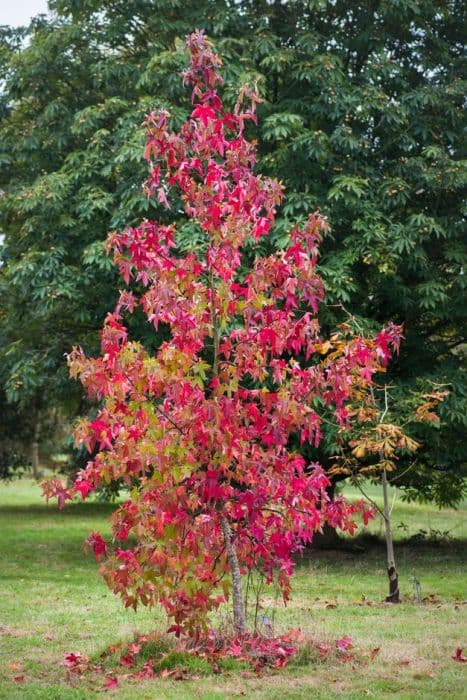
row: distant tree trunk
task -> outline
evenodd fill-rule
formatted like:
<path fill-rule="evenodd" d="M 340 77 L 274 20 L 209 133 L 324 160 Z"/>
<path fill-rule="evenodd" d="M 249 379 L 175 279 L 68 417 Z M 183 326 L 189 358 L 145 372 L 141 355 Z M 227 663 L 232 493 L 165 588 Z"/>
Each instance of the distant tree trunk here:
<path fill-rule="evenodd" d="M 39 448 L 40 437 L 41 431 L 41 415 L 40 411 L 37 411 L 36 416 L 34 431 L 33 441 L 31 447 L 31 458 L 33 473 L 34 478 L 35 478 L 37 482 L 40 478 Z"/>
<path fill-rule="evenodd" d="M 231 573 L 232 585 L 232 595 L 234 622 L 235 631 L 239 634 L 244 634 L 247 628 L 244 601 L 242 591 L 241 574 L 236 549 L 232 539 L 232 533 L 230 525 L 226 517 L 221 515 L 220 520 L 224 538 Z"/>
<path fill-rule="evenodd" d="M 391 518 L 388 495 L 388 483 L 385 469 L 383 469 L 382 476 L 382 480 L 384 507 L 383 511 L 385 526 L 385 535 L 387 551 L 387 571 L 389 579 L 389 594 L 386 598 L 386 602 L 396 603 L 400 603 L 400 595 L 398 583 L 398 577 L 395 562 L 392 533 L 391 528 Z"/>

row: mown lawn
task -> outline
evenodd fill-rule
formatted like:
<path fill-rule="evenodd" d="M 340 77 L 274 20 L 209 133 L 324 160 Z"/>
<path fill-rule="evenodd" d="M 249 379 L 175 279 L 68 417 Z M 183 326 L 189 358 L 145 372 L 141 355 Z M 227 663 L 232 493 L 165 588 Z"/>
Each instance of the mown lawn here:
<path fill-rule="evenodd" d="M 467 508 L 438 511 L 434 507 L 402 504 L 396 497 L 393 514 L 396 536 L 400 541 L 421 532 L 418 544 L 399 542 L 396 548 L 404 603 L 395 607 L 381 602 L 386 594 L 384 549 L 371 536 L 357 541 L 366 551 L 317 551 L 306 555 L 297 567 L 292 602 L 285 608 L 278 605 L 274 611 L 274 599 L 269 591 L 264 592 L 262 613 L 274 618 L 277 633 L 296 626 L 319 642 L 332 644 L 345 634 L 353 638 L 357 659 L 356 663 L 340 663 L 334 654 L 321 659 L 318 653 L 302 659 L 281 671 L 266 671 L 260 678 L 231 671 L 217 675 L 201 671 L 197 680 L 177 681 L 165 677 L 130 685 L 124 682 L 109 694 L 119 699 L 201 698 L 205 700 L 236 697 L 277 699 L 390 697 L 409 698 L 465 698 L 466 665 L 451 659 L 457 647 L 467 647 L 465 549 Z M 37 486 L 30 480 L 1 485 L 0 505 L 0 698 L 75 699 L 98 697 L 102 691 L 103 679 L 91 684 L 83 678 L 71 686 L 62 663 L 66 652 L 78 651 L 96 659 L 109 644 L 131 639 L 136 631 L 164 630 L 164 618 L 157 613 L 125 611 L 99 577 L 93 557 L 83 555 L 82 542 L 90 530 L 109 531 L 105 519 L 113 507 L 95 503 L 74 504 L 61 512 L 41 501 Z M 420 605 L 414 602 L 413 575 L 420 581 L 424 602 Z M 375 535 L 381 530 L 381 524 L 376 520 L 369 530 Z M 372 661 L 368 654 L 379 646 L 380 650 Z M 371 497 L 378 497 L 377 491 L 371 488 Z"/>

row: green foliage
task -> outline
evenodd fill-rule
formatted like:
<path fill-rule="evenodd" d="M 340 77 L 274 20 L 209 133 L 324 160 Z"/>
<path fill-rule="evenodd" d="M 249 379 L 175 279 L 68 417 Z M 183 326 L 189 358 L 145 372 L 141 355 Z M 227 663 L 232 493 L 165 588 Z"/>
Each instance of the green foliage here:
<path fill-rule="evenodd" d="M 351 314 L 368 330 L 390 320 L 404 323 L 406 340 L 389 379 L 404 412 L 403 397 L 422 394 L 441 384 L 452 392 L 440 410 L 441 428 L 425 427 L 414 434 L 424 444 L 415 467 L 402 480 L 408 495 L 454 503 L 460 496 L 467 458 L 464 441 L 467 383 L 463 362 L 465 357 L 466 257 L 463 203 L 466 170 L 462 143 L 465 60 L 462 52 L 465 5 L 459 0 L 378 0 L 371 2 L 293 0 L 283 3 L 260 0 L 156 0 L 102 1 L 52 0 L 55 19 L 37 18 L 27 30 L 0 30 L 0 144 L 0 227 L 5 237 L 0 254 L 0 383 L 15 405 L 55 405 L 73 414 L 85 409 L 64 368 L 63 354 L 78 342 L 90 353 L 97 347 L 97 330 L 117 293 L 117 279 L 100 246 L 109 231 L 147 216 L 165 221 L 180 217 L 178 210 L 167 212 L 143 197 L 139 184 L 146 172 L 141 156 L 143 132 L 134 128 L 152 108 L 169 107 L 177 126 L 185 117 L 178 74 L 184 61 L 181 48 L 185 35 L 195 27 L 204 27 L 225 57 L 228 95 L 247 79 L 257 83 L 266 100 L 260 107 L 260 126 L 253 135 L 260 143 L 262 171 L 283 180 L 289 192 L 272 239 L 276 245 L 284 245 L 289 224 L 317 207 L 330 218 L 331 231 L 320 264 L 329 303 L 323 318 L 330 326 Z M 183 250 L 189 250 L 200 234 L 187 226 L 183 230 Z M 142 325 L 133 332 L 144 335 Z"/>

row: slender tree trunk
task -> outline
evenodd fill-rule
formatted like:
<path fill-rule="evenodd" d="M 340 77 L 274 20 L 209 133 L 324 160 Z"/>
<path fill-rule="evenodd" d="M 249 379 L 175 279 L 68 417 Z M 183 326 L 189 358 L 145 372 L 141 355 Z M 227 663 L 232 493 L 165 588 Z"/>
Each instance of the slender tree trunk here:
<path fill-rule="evenodd" d="M 40 478 L 39 450 L 39 445 L 41 429 L 41 415 L 39 410 L 36 415 L 36 419 L 35 424 L 33 441 L 31 447 L 31 459 L 33 472 L 33 476 L 37 482 Z"/>
<path fill-rule="evenodd" d="M 384 505 L 384 509 L 385 535 L 387 551 L 387 571 L 389 579 L 389 594 L 386 598 L 386 602 L 396 603 L 400 603 L 400 596 L 398 582 L 398 577 L 395 562 L 392 533 L 391 529 L 390 512 L 388 494 L 388 483 L 385 469 L 383 469 L 382 476 L 382 481 Z"/>
<path fill-rule="evenodd" d="M 247 630 L 245 607 L 242 589 L 241 574 L 235 545 L 232 540 L 232 531 L 228 520 L 224 515 L 220 514 L 220 521 L 225 543 L 226 550 L 231 573 L 232 585 L 232 595 L 234 622 L 235 631 L 239 634 L 244 634 Z M 213 348 L 214 352 L 213 361 L 213 377 L 217 377 L 219 364 L 219 349 L 220 333 L 218 321 L 213 299 L 211 299 L 211 316 L 213 328 Z M 211 267 L 209 275 L 209 289 L 214 290 L 213 273 Z"/>
<path fill-rule="evenodd" d="M 239 634 L 244 634 L 247 629 L 244 601 L 242 591 L 241 574 L 236 549 L 232 539 L 232 533 L 230 525 L 226 517 L 221 514 L 220 520 L 225 542 L 227 554 L 231 572 L 232 586 L 232 595 L 234 622 L 235 631 Z"/>

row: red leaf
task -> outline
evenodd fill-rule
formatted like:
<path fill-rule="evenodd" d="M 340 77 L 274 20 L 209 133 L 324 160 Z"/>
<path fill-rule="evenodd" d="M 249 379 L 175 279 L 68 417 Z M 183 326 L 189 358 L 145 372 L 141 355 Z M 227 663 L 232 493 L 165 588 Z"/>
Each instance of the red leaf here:
<path fill-rule="evenodd" d="M 337 640 L 336 641 L 336 646 L 339 651 L 346 651 L 352 648 L 353 648 L 353 643 L 352 638 L 346 635 L 341 638 Z"/>
<path fill-rule="evenodd" d="M 74 486 L 75 491 L 79 492 L 81 495 L 83 500 L 85 499 L 90 491 L 92 491 L 92 487 L 90 483 L 89 482 L 85 480 L 81 480 L 81 481 L 76 482 Z"/>
<path fill-rule="evenodd" d="M 215 111 L 210 107 L 206 105 L 198 105 L 193 111 L 191 116 L 196 118 L 197 116 L 205 126 L 208 124 L 209 120 L 213 120 L 216 118 Z"/>
<path fill-rule="evenodd" d="M 463 651 L 462 648 L 458 647 L 456 650 L 455 655 L 451 657 L 456 661 L 459 662 L 467 662 L 467 657 L 463 656 L 462 651 Z"/>
<path fill-rule="evenodd" d="M 23 683 L 25 679 L 25 676 L 23 675 L 18 675 L 13 677 L 13 681 L 17 683 Z"/>
<path fill-rule="evenodd" d="M 134 658 L 132 655 L 128 654 L 128 655 L 120 657 L 120 664 L 127 667 L 133 667 L 134 663 Z"/>
<path fill-rule="evenodd" d="M 80 664 L 84 660 L 88 660 L 79 652 L 71 652 L 66 654 L 64 660 L 63 665 L 70 668 L 74 667 Z"/>
<path fill-rule="evenodd" d="M 118 678 L 114 677 L 107 677 L 103 686 L 104 690 L 111 690 L 117 688 L 119 685 Z"/>
<path fill-rule="evenodd" d="M 320 643 L 316 643 L 315 646 L 318 650 L 320 653 L 324 655 L 329 653 L 331 650 L 331 646 L 327 644 Z"/>
<path fill-rule="evenodd" d="M 141 644 L 139 644 L 133 643 L 128 646 L 128 653 L 133 656 L 138 654 L 141 650 Z"/>
<path fill-rule="evenodd" d="M 96 532 L 92 532 L 89 536 L 85 543 L 86 546 L 90 546 L 92 548 L 96 561 L 100 561 L 99 560 L 101 556 L 107 556 L 107 546 L 100 533 Z"/>

